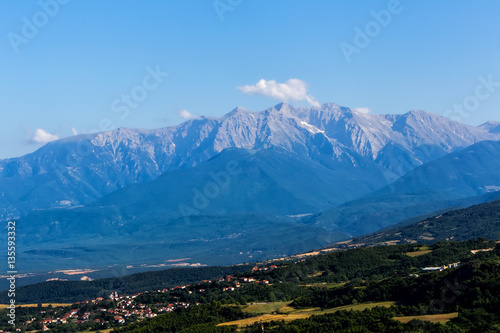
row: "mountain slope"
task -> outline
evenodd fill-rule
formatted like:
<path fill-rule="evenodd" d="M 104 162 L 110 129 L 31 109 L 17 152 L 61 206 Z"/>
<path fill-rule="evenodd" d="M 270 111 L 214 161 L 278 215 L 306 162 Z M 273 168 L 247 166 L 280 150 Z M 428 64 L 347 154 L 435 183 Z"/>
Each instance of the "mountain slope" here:
<path fill-rule="evenodd" d="M 487 121 L 478 127 L 486 130 L 490 133 L 500 133 L 500 122 L 492 121 Z"/>
<path fill-rule="evenodd" d="M 427 218 L 418 222 L 407 225 L 398 226 L 369 235 L 355 238 L 350 243 L 362 243 L 366 245 L 381 245 L 387 243 L 397 243 L 401 244 L 417 242 L 420 243 L 432 243 L 446 240 L 463 241 L 475 238 L 481 237 L 493 240 L 500 240 L 500 201 L 497 200 L 492 202 L 452 211 Z"/>
<path fill-rule="evenodd" d="M 128 215 L 140 214 L 145 211 L 178 216 L 180 204 L 196 209 L 197 204 L 202 205 L 206 201 L 206 207 L 200 209 L 206 214 L 247 213 L 256 213 L 288 215 L 309 213 L 337 205 L 349 198 L 353 199 L 384 185 L 385 180 L 382 176 L 382 171 L 374 164 L 363 167 L 345 166 L 339 162 L 333 170 L 320 164 L 282 149 L 272 148 L 259 150 L 228 149 L 206 162 L 192 168 L 168 172 L 151 182 L 134 185 L 111 194 L 88 206 L 111 206 L 116 207 Z"/>
<path fill-rule="evenodd" d="M 490 192 L 500 190 L 500 148 L 500 141 L 483 141 L 470 146 L 461 151 L 455 152 L 411 171 L 388 186 L 377 192 L 377 194 L 400 193 L 410 193 L 421 192 L 431 190 L 438 190 L 462 197 L 481 195 Z"/>
<path fill-rule="evenodd" d="M 26 220 L 31 228 L 36 228 L 43 224 L 46 219 L 56 215 L 78 215 L 77 219 L 84 221 L 86 214 L 99 211 L 109 219 L 121 219 L 146 215 L 178 217 L 186 213 L 217 215 L 240 213 L 249 213 L 287 215 L 307 214 L 337 205 L 348 198 L 353 199 L 384 185 L 385 180 L 376 166 L 359 168 L 345 167 L 340 164 L 334 169 L 330 169 L 318 163 L 281 149 L 271 148 L 262 150 L 229 149 L 196 167 L 168 172 L 155 180 L 141 184 L 135 184 L 112 193 L 84 207 L 77 207 L 68 209 L 40 210 L 33 212 Z"/>
<path fill-rule="evenodd" d="M 173 259 L 176 255 L 194 257 L 215 263 L 226 263 L 237 262 L 233 254 L 258 249 L 259 253 L 252 256 L 269 256 L 273 254 L 293 253 L 326 244 L 326 239 L 345 239 L 348 235 L 298 223 L 296 219 L 283 216 L 306 214 L 332 206 L 348 197 L 355 197 L 382 184 L 373 184 L 373 180 L 385 181 L 373 168 L 363 168 L 354 176 L 351 168 L 345 170 L 339 166 L 334 170 L 327 168 L 321 164 L 281 149 L 272 148 L 263 150 L 228 149 L 210 160 L 192 168 L 169 172 L 150 182 L 133 185 L 115 192 L 83 207 L 35 211 L 19 221 L 17 231 L 25 252 L 24 262 L 53 252 L 53 260 L 43 259 L 44 263 L 52 262 L 61 255 L 68 256 L 68 250 L 60 250 L 75 243 L 100 254 L 96 262 L 108 262 L 107 256 L 118 262 L 130 260 L 133 256 L 116 253 L 116 247 L 138 247 L 137 253 L 157 259 L 167 255 L 153 250 L 155 246 L 162 248 L 168 244 L 168 258 Z M 70 251 L 73 265 L 84 252 Z M 108 243 L 111 248 L 102 247 Z"/>
<path fill-rule="evenodd" d="M 228 148 L 263 149 L 274 147 L 283 149 L 333 168 L 339 165 L 354 167 L 376 164 L 384 169 L 384 178 L 389 182 L 418 166 L 479 141 L 500 138 L 500 133 L 491 132 L 489 128 L 467 126 L 439 116 L 419 111 L 412 111 L 402 115 L 378 115 L 364 114 L 333 104 L 325 104 L 319 108 L 294 107 L 286 104 L 281 104 L 261 112 L 253 112 L 237 108 L 221 118 L 204 117 L 188 121 L 177 126 L 155 130 L 121 129 L 109 132 L 73 137 L 50 143 L 33 153 L 22 157 L 0 161 L 0 218 L 4 220 L 24 216 L 35 209 L 74 206 L 88 203 L 104 195 L 131 184 L 149 181 L 168 171 L 192 167 L 206 161 Z"/>
<path fill-rule="evenodd" d="M 331 230 L 340 230 L 356 236 L 375 231 L 400 221 L 450 207 L 465 207 L 490 200 L 488 193 L 500 190 L 500 141 L 483 141 L 457 152 L 445 156 L 437 160 L 428 163 L 409 172 L 404 176 L 380 190 L 360 199 L 345 203 L 337 207 L 304 219 L 305 223 L 318 226 L 323 226 Z"/>

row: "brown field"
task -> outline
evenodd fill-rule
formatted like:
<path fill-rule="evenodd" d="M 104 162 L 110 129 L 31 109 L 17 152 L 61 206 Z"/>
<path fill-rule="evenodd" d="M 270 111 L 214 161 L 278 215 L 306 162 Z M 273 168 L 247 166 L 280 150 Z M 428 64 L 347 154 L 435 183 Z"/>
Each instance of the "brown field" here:
<path fill-rule="evenodd" d="M 50 305 L 53 307 L 65 307 L 73 305 L 70 303 L 44 303 L 43 302 L 42 307 L 47 307 Z M 37 304 L 16 304 L 16 307 L 36 307 L 39 305 Z M 0 309 L 4 309 L 8 307 L 10 305 L 6 304 L 0 304 Z"/>
<path fill-rule="evenodd" d="M 391 241 L 387 241 L 383 243 L 383 244 L 387 246 L 398 245 L 398 242 L 399 244 L 400 240 L 389 240 Z"/>
<path fill-rule="evenodd" d="M 454 318 L 458 318 L 458 312 L 454 312 L 454 313 L 445 314 L 427 315 L 414 316 L 394 317 L 393 319 L 398 321 L 402 323 L 407 323 L 412 320 L 415 319 L 436 323 L 445 323 L 449 321 Z"/>
<path fill-rule="evenodd" d="M 291 301 L 285 301 L 287 302 L 282 302 L 260 303 L 255 303 L 251 305 L 247 306 L 242 309 L 243 311 L 244 312 L 257 315 L 258 314 L 268 314 L 281 309 L 287 306 L 291 303 Z"/>
<path fill-rule="evenodd" d="M 322 310 L 318 308 L 302 309 L 298 310 L 285 305 L 290 302 L 274 302 L 270 303 L 257 304 L 255 305 L 264 307 L 266 304 L 268 308 L 273 308 L 273 311 L 280 312 L 279 314 L 266 314 L 250 318 L 219 324 L 218 326 L 223 326 L 236 325 L 241 327 L 243 326 L 252 325 L 259 322 L 279 321 L 283 320 L 288 321 L 292 321 L 298 319 L 305 319 L 313 315 L 321 315 L 335 312 L 341 310 L 348 310 L 362 311 L 366 309 L 370 309 L 377 306 L 389 307 L 396 304 L 396 302 L 390 302 L 368 303 L 353 305 L 349 305 L 330 309 Z M 284 305 L 280 309 L 278 305 Z M 256 311 L 255 307 L 252 311 Z M 243 310 L 248 309 L 248 307 Z"/>
<path fill-rule="evenodd" d="M 315 252 L 310 252 L 294 255 L 290 257 L 292 257 L 301 259 L 302 258 L 303 258 L 311 256 L 315 256 L 321 253 L 318 251 L 313 251 Z"/>
<path fill-rule="evenodd" d="M 411 257 L 416 257 L 427 254 L 432 252 L 432 250 L 422 250 L 424 251 L 408 252 L 405 254 Z"/>
<path fill-rule="evenodd" d="M 348 282 L 333 283 L 329 283 L 324 282 L 320 283 L 315 283 L 300 285 L 306 287 L 311 287 L 326 288 L 331 289 L 340 287 L 346 284 Z"/>

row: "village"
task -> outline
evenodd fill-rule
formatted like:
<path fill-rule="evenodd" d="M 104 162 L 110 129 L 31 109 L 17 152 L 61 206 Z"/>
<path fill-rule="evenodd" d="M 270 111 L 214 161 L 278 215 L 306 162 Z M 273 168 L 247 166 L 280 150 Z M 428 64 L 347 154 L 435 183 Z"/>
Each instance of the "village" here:
<path fill-rule="evenodd" d="M 201 283 L 183 285 L 151 291 L 146 291 L 128 295 L 122 295 L 115 291 L 104 297 L 98 297 L 94 299 L 78 302 L 68 307 L 38 307 L 36 315 L 22 316 L 15 331 L 56 331 L 64 325 L 76 325 L 80 328 L 94 330 L 106 329 L 132 323 L 148 318 L 153 318 L 162 313 L 172 312 L 177 309 L 199 305 L 199 302 L 171 301 L 180 298 L 181 294 L 198 295 L 205 293 L 210 287 L 223 292 L 232 292 L 246 284 L 269 284 L 269 280 L 259 280 L 252 277 L 242 277 L 236 278 L 230 274 L 213 281 L 204 279 Z M 278 267 L 272 264 L 270 267 L 253 267 L 252 272 L 272 270 Z M 170 299 L 170 302 L 152 302 L 154 299 Z M 11 332 L 0 330 L 1 333 Z"/>

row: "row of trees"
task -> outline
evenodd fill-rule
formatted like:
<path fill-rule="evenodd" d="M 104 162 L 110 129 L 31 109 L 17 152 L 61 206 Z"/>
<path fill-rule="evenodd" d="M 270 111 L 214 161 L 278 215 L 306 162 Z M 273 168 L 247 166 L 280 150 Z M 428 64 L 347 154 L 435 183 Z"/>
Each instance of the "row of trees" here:
<path fill-rule="evenodd" d="M 130 294 L 152 290 L 174 287 L 178 285 L 191 284 L 199 281 L 215 279 L 220 277 L 250 270 L 252 266 L 247 265 L 222 267 L 223 266 L 214 266 L 194 268 L 173 268 L 165 270 L 133 274 L 128 276 L 102 279 L 91 281 L 52 281 L 20 287 L 16 289 L 16 301 L 19 303 L 37 303 L 41 302 L 64 303 L 69 303 L 94 299 L 98 297 L 104 297 L 108 295 L 112 292 L 117 291 L 121 294 Z M 6 293 L 0 293 L 0 303 L 8 303 L 9 299 Z"/>

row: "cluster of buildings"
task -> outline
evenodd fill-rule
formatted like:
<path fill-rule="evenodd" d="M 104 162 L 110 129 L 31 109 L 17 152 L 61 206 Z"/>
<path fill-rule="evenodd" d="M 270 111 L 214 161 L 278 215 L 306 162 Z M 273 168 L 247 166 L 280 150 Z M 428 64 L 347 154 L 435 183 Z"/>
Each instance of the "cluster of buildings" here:
<path fill-rule="evenodd" d="M 263 271 L 273 270 L 277 268 L 277 266 L 275 265 L 271 265 L 270 267 L 264 266 L 265 267 L 260 267 L 256 266 L 252 268 L 252 272 Z"/>
<path fill-rule="evenodd" d="M 446 269 L 456 268 L 460 266 L 461 264 L 461 262 L 457 262 L 455 263 L 447 264 L 442 266 L 436 267 L 427 267 L 420 269 L 424 272 L 437 271 L 442 271 Z"/>
<path fill-rule="evenodd" d="M 220 287 L 223 292 L 229 291 L 233 291 L 241 287 L 241 283 L 258 283 L 269 284 L 269 280 L 258 280 L 252 277 L 242 277 L 237 280 L 232 275 L 228 275 L 224 277 L 214 281 L 220 283 L 227 282 L 233 284 L 229 286 Z M 192 286 L 190 285 L 185 285 L 162 289 L 156 290 L 160 293 L 166 293 L 178 290 L 186 290 L 190 294 L 194 292 L 204 293 L 207 290 L 203 288 L 203 284 L 209 284 L 213 282 L 210 280 L 203 280 L 200 284 Z M 265 267 L 257 269 L 260 271 L 265 270 L 272 269 L 274 268 L 270 268 Z M 253 271 L 257 271 L 254 267 Z M 273 265 L 275 268 L 277 267 Z"/>
<path fill-rule="evenodd" d="M 43 319 L 38 322 L 42 325 L 42 331 L 49 331 L 51 326 L 67 324 L 71 322 L 78 325 L 93 323 L 98 325 L 115 324 L 122 324 L 144 318 L 152 318 L 163 312 L 171 312 L 178 308 L 187 308 L 191 304 L 183 302 L 163 303 L 157 303 L 149 306 L 138 302 L 135 298 L 144 293 L 140 293 L 129 295 L 120 295 L 116 292 L 112 292 L 107 298 L 99 297 L 93 300 L 75 303 L 75 308 L 68 310 L 55 308 L 51 314 L 44 310 L 39 312 Z M 31 326 L 37 319 L 31 318 L 22 324 L 24 326 Z M 105 302 L 109 302 L 110 300 L 115 302 L 116 305 L 111 308 L 107 308 Z"/>
<path fill-rule="evenodd" d="M 254 278 L 250 277 L 242 277 L 241 280 L 242 282 L 247 283 L 260 283 L 269 284 L 269 281 L 267 280 L 258 280 Z"/>
<path fill-rule="evenodd" d="M 191 303 L 181 302 L 159 303 L 147 305 L 139 302 L 136 298 L 145 293 L 137 293 L 129 295 L 121 295 L 116 292 L 111 292 L 106 298 L 100 297 L 87 301 L 79 302 L 75 303 L 74 308 L 67 310 L 67 308 L 55 308 L 49 313 L 43 310 L 40 313 L 43 319 L 38 322 L 43 326 L 42 331 L 48 331 L 55 325 L 63 325 L 71 322 L 78 325 L 91 324 L 106 326 L 113 326 L 128 323 L 145 318 L 152 318 L 161 313 L 174 311 L 176 309 L 189 307 Z M 258 283 L 269 284 L 269 280 L 260 280 L 250 277 L 235 278 L 231 274 L 213 281 L 222 284 L 219 289 L 224 292 L 234 291 L 243 284 L 252 283 Z M 156 293 L 168 293 L 178 291 L 185 291 L 189 294 L 196 293 L 204 293 L 207 284 L 212 284 L 212 280 L 205 280 L 200 283 L 195 285 L 182 285 L 170 288 L 159 289 Z M 266 267 L 254 268 L 253 272 L 260 271 L 271 270 L 277 268 L 274 264 L 270 267 Z M 31 318 L 22 324 L 24 327 L 29 326 L 35 322 L 36 318 Z M 110 303 L 114 306 L 109 308 Z"/>
<path fill-rule="evenodd" d="M 32 317 L 20 324 L 25 327 L 32 327 L 35 323 L 37 326 L 42 325 L 42 331 L 48 331 L 56 325 L 63 325 L 69 323 L 80 325 L 89 325 L 98 326 L 104 328 L 132 322 L 145 318 L 151 318 L 156 317 L 159 313 L 171 312 L 179 308 L 185 308 L 190 307 L 191 303 L 181 302 L 158 303 L 146 305 L 138 301 L 137 297 L 144 294 L 151 294 L 151 292 L 139 293 L 128 295 L 121 295 L 116 292 L 112 292 L 106 297 L 98 297 L 92 300 L 75 303 L 71 309 L 65 308 L 41 309 L 37 318 Z M 220 287 L 221 292 L 229 292 L 234 291 L 239 288 L 244 284 L 256 283 L 269 284 L 269 280 L 259 280 L 252 277 L 245 277 L 235 278 L 231 274 L 213 281 Z M 156 293 L 169 293 L 179 291 L 184 291 L 189 294 L 196 293 L 201 293 L 206 292 L 207 284 L 211 284 L 210 289 L 215 288 L 211 280 L 205 280 L 200 283 L 195 285 L 182 285 L 170 288 L 159 289 Z M 253 272 L 273 270 L 277 268 L 276 264 L 268 267 L 253 267 Z M 195 306 L 200 303 L 194 303 Z"/>

